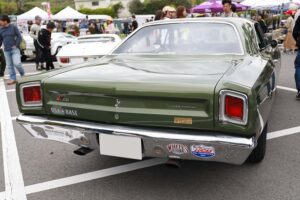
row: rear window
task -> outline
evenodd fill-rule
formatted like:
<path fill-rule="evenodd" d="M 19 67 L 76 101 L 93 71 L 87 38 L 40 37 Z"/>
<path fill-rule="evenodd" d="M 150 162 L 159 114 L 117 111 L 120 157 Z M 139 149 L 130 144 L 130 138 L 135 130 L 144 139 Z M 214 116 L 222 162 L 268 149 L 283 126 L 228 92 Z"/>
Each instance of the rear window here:
<path fill-rule="evenodd" d="M 199 22 L 195 23 L 176 23 L 148 26 L 141 29 L 132 36 L 119 47 L 115 50 L 114 54 L 123 54 L 121 53 L 132 54 L 140 53 L 159 54 L 167 53 L 174 54 L 202 54 L 206 55 L 225 54 L 243 54 L 243 49 L 237 33 L 232 25 L 223 23 L 207 22 Z"/>

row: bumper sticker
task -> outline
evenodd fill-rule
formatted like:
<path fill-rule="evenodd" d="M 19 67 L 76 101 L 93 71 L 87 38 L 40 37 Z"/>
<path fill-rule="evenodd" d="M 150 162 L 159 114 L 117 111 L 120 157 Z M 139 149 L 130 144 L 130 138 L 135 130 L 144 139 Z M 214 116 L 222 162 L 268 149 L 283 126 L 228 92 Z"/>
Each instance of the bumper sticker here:
<path fill-rule="evenodd" d="M 210 158 L 215 156 L 215 151 L 214 147 L 212 147 L 201 145 L 192 145 L 191 148 L 191 152 L 194 156 L 202 158 Z"/>
<path fill-rule="evenodd" d="M 189 151 L 187 146 L 182 144 L 168 144 L 167 147 L 168 151 L 171 153 L 178 155 L 180 155 L 188 153 Z"/>

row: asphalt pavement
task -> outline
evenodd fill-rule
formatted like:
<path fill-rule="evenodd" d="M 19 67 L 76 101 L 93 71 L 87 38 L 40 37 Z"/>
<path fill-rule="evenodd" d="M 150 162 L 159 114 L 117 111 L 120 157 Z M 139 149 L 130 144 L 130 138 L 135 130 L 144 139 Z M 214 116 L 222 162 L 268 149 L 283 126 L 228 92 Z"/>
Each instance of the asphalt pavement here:
<path fill-rule="evenodd" d="M 6 86 L 6 93 L 9 104 L 13 125 L 15 138 L 22 174 L 26 193 L 29 200 L 63 200 L 67 199 L 76 200 L 94 200 L 98 199 L 117 200 L 144 200 L 165 199 L 180 200 L 184 199 L 243 200 L 261 199 L 268 200 L 300 200 L 300 194 L 300 133 L 300 119 L 300 101 L 295 100 L 294 81 L 293 77 L 294 69 L 293 63 L 295 56 L 284 54 L 279 85 L 288 89 L 278 89 L 276 98 L 269 121 L 269 136 L 280 135 L 268 140 L 266 157 L 262 163 L 256 165 L 247 163 L 239 166 L 217 163 L 190 161 L 183 161 L 181 168 L 169 168 L 164 165 L 165 159 L 150 159 L 142 161 L 138 161 L 104 156 L 100 156 L 98 149 L 85 156 L 78 156 L 73 153 L 74 148 L 64 144 L 32 138 L 21 126 L 16 123 L 15 118 L 19 113 L 16 102 L 14 86 Z M 4 199 L 5 185 L 2 142 L 0 136 L 0 199 Z M 36 72 L 34 62 L 25 62 L 24 67 L 28 74 Z"/>

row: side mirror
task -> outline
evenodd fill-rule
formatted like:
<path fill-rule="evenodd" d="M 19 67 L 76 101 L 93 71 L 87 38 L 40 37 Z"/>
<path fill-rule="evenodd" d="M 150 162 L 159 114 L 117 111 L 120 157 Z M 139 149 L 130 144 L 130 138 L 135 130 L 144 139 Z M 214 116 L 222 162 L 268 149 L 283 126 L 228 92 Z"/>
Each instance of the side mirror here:
<path fill-rule="evenodd" d="M 276 40 L 272 40 L 270 44 L 272 48 L 276 48 L 278 46 L 278 42 Z"/>

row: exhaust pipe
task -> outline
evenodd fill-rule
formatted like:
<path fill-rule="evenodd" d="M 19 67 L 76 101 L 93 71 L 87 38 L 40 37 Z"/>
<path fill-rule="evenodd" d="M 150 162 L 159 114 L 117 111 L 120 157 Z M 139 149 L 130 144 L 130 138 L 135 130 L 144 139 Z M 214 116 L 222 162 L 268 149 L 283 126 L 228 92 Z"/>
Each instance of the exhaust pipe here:
<path fill-rule="evenodd" d="M 78 149 L 74 151 L 74 154 L 78 155 L 83 156 L 93 151 L 95 149 L 92 149 L 88 147 L 82 147 L 84 146 L 81 147 Z"/>
<path fill-rule="evenodd" d="M 177 159 L 169 159 L 165 164 L 166 167 L 171 168 L 175 168 L 173 169 L 177 168 L 180 168 L 182 164 L 182 161 Z"/>

